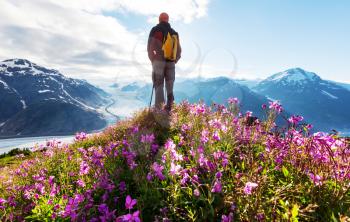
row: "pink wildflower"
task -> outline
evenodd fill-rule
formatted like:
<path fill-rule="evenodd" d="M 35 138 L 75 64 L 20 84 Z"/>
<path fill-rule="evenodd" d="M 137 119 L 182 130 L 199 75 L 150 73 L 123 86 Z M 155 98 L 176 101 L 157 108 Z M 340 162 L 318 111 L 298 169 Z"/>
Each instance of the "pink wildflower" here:
<path fill-rule="evenodd" d="M 254 189 L 259 185 L 256 183 L 251 182 L 247 182 L 245 185 L 244 189 L 244 193 L 247 195 L 251 195 L 253 190 Z"/>
<path fill-rule="evenodd" d="M 136 199 L 132 199 L 130 195 L 129 194 L 126 198 L 125 203 L 125 208 L 129 210 L 133 209 L 134 205 L 138 204 L 137 203 L 137 200 Z"/>

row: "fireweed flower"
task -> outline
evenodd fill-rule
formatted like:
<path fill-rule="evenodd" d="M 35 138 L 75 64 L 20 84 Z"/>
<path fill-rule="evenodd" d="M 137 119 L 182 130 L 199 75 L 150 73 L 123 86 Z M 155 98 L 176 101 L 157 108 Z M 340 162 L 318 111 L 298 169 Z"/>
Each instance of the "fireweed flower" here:
<path fill-rule="evenodd" d="M 154 134 L 147 134 L 145 135 L 141 135 L 141 142 L 144 143 L 153 143 L 155 138 Z"/>
<path fill-rule="evenodd" d="M 98 208 L 99 212 L 104 216 L 101 216 L 99 217 L 100 221 L 104 222 L 105 221 L 109 221 L 114 218 L 115 212 L 115 210 L 111 212 L 110 213 L 108 206 L 106 204 L 102 204 L 98 206 Z"/>
<path fill-rule="evenodd" d="M 203 144 L 204 142 L 204 144 L 208 142 L 209 140 L 208 135 L 209 137 L 209 132 L 207 130 L 203 130 L 201 134 L 201 139 L 200 139 Z"/>
<path fill-rule="evenodd" d="M 171 150 L 175 149 L 176 147 L 176 146 L 170 138 L 169 140 L 167 140 L 166 144 L 164 146 L 166 149 Z"/>
<path fill-rule="evenodd" d="M 204 147 L 201 145 L 200 145 L 197 150 L 197 151 L 199 154 L 203 154 L 204 152 Z"/>
<path fill-rule="evenodd" d="M 247 111 L 245 115 L 247 117 L 252 117 L 253 112 L 249 111 Z"/>
<path fill-rule="evenodd" d="M 48 181 L 51 186 L 52 186 L 54 182 L 54 178 L 56 177 L 53 176 L 49 176 L 49 177 Z"/>
<path fill-rule="evenodd" d="M 196 105 L 192 105 L 190 110 L 191 114 L 197 115 L 204 114 L 206 110 L 205 104 L 194 104 Z"/>
<path fill-rule="evenodd" d="M 77 181 L 77 185 L 81 187 L 85 187 L 86 185 L 85 183 L 82 179 L 78 179 Z"/>
<path fill-rule="evenodd" d="M 237 173 L 235 176 L 236 179 L 240 179 L 243 175 L 242 173 Z"/>
<path fill-rule="evenodd" d="M 251 182 L 247 182 L 245 185 L 244 189 L 244 193 L 247 195 L 251 195 L 253 190 L 254 189 L 259 185 L 256 183 Z"/>
<path fill-rule="evenodd" d="M 199 195 L 200 197 L 200 193 L 199 189 L 195 189 L 193 192 L 194 196 L 198 197 Z"/>
<path fill-rule="evenodd" d="M 134 126 L 132 129 L 132 133 L 135 134 L 135 133 L 139 132 L 139 127 L 138 126 Z"/>
<path fill-rule="evenodd" d="M 233 217 L 234 217 L 232 212 L 228 215 L 222 215 L 221 220 L 221 222 L 232 222 L 233 221 Z"/>
<path fill-rule="evenodd" d="M 186 132 L 190 129 L 190 126 L 187 124 L 183 124 L 181 127 L 181 132 L 185 133 Z"/>
<path fill-rule="evenodd" d="M 277 101 L 272 101 L 274 102 L 269 102 L 269 108 L 277 112 L 277 113 L 281 113 L 283 110 L 283 108 L 281 104 Z"/>
<path fill-rule="evenodd" d="M 77 133 L 75 136 L 75 140 L 78 141 L 82 141 L 86 139 L 87 138 L 87 134 L 83 132 L 79 132 L 81 133 Z"/>
<path fill-rule="evenodd" d="M 152 144 L 151 147 L 151 151 L 152 155 L 156 155 L 157 154 L 159 149 L 159 145 L 157 144 Z"/>
<path fill-rule="evenodd" d="M 199 184 L 200 181 L 199 180 L 198 174 L 197 176 L 196 174 L 192 176 L 191 181 L 191 182 L 195 184 Z"/>
<path fill-rule="evenodd" d="M 60 191 L 60 187 L 55 184 L 53 184 L 51 188 L 50 195 L 50 197 L 53 197 L 57 195 Z"/>
<path fill-rule="evenodd" d="M 296 116 L 295 115 L 291 116 L 288 120 L 289 123 L 296 125 L 300 122 L 303 121 L 304 118 L 301 116 L 296 115 L 298 116 Z"/>
<path fill-rule="evenodd" d="M 322 177 L 320 175 L 316 175 L 312 173 L 309 173 L 309 176 L 310 178 L 316 186 L 321 186 L 322 184 Z"/>
<path fill-rule="evenodd" d="M 79 174 L 81 175 L 85 175 L 89 173 L 90 168 L 88 164 L 84 161 L 82 161 L 80 165 L 80 169 Z"/>
<path fill-rule="evenodd" d="M 153 175 L 150 173 L 148 173 L 146 177 L 146 178 L 148 181 L 152 181 L 153 179 Z"/>
<path fill-rule="evenodd" d="M 125 208 L 129 210 L 133 209 L 133 207 L 137 204 L 137 200 L 136 199 L 132 199 L 130 195 L 129 194 L 126 198 L 125 203 Z"/>
<path fill-rule="evenodd" d="M 265 217 L 264 213 L 259 213 L 254 217 L 259 221 L 264 221 Z"/>
<path fill-rule="evenodd" d="M 212 193 L 221 193 L 222 191 L 222 186 L 220 181 L 218 180 L 216 180 L 211 190 Z"/>
<path fill-rule="evenodd" d="M 156 162 L 154 162 L 152 166 L 153 173 L 160 179 L 158 180 L 164 180 L 165 178 L 165 177 L 162 172 L 164 168 L 165 167 L 161 165 Z"/>
<path fill-rule="evenodd" d="M 125 181 L 121 181 L 119 184 L 119 190 L 122 194 L 123 193 L 126 191 L 126 185 Z"/>
<path fill-rule="evenodd" d="M 180 182 L 181 185 L 185 185 L 190 179 L 190 178 L 189 174 L 185 172 L 183 175 L 183 177 Z"/>
<path fill-rule="evenodd" d="M 211 120 L 207 123 L 209 123 L 209 127 L 210 126 L 217 129 L 221 129 L 222 122 L 221 124 L 220 120 L 216 119 L 213 120 Z"/>
<path fill-rule="evenodd" d="M 4 204 L 8 202 L 4 199 L 2 198 L 0 198 L 0 210 L 5 209 L 5 208 Z"/>
<path fill-rule="evenodd" d="M 139 217 L 140 211 L 135 211 L 134 213 L 130 214 L 129 214 L 122 216 L 122 220 L 121 221 L 128 222 L 139 222 L 141 221 Z M 120 221 L 120 220 L 117 219 L 117 221 Z"/>
<path fill-rule="evenodd" d="M 218 141 L 222 140 L 221 139 L 219 134 L 216 130 L 213 135 L 213 140 Z"/>
<path fill-rule="evenodd" d="M 229 99 L 228 97 L 228 103 L 231 104 L 238 104 L 239 102 L 238 98 L 234 98 L 230 97 Z"/>
<path fill-rule="evenodd" d="M 124 158 L 126 158 L 127 163 L 130 169 L 133 170 L 137 165 L 135 161 L 136 155 L 136 153 L 131 151 L 129 151 L 124 148 L 123 147 L 122 154 Z"/>
<path fill-rule="evenodd" d="M 36 181 L 40 182 L 45 180 L 45 177 L 40 175 L 35 175 L 31 177 Z"/>
<path fill-rule="evenodd" d="M 180 165 L 177 165 L 172 162 L 171 162 L 170 166 L 170 170 L 169 171 L 170 175 L 177 175 L 182 168 Z"/>
<path fill-rule="evenodd" d="M 223 151 L 217 151 L 213 153 L 214 160 L 218 161 L 221 160 L 222 166 L 225 167 L 227 166 L 229 162 L 228 159 L 228 154 Z"/>
<path fill-rule="evenodd" d="M 36 188 L 39 193 L 40 191 L 40 194 L 45 194 L 45 186 L 43 184 L 39 183 L 35 183 L 35 188 Z"/>
<path fill-rule="evenodd" d="M 200 153 L 198 160 L 199 166 L 205 168 L 203 167 L 207 167 L 207 163 L 208 161 L 206 157 L 205 157 L 203 153 Z"/>
<path fill-rule="evenodd" d="M 221 173 L 220 171 L 216 173 L 215 176 L 217 179 L 221 179 L 222 175 L 222 171 Z"/>

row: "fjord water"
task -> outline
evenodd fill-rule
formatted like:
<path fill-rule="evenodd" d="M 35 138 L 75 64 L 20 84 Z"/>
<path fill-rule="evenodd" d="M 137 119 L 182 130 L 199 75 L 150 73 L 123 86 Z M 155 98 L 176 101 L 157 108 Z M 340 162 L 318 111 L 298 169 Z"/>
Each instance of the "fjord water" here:
<path fill-rule="evenodd" d="M 31 148 L 37 145 L 39 146 L 41 145 L 45 145 L 47 141 L 51 140 L 56 139 L 64 143 L 69 143 L 73 141 L 74 137 L 74 135 L 71 135 L 67 136 L 54 136 L 34 137 L 15 138 L 5 139 L 0 139 L 0 154 L 7 152 L 15 148 Z"/>

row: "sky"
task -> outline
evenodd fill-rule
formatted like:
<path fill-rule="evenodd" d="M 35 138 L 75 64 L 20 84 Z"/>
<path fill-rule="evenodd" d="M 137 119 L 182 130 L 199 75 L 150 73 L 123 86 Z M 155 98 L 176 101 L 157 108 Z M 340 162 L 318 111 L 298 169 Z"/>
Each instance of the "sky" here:
<path fill-rule="evenodd" d="M 93 82 L 104 81 L 108 82 L 119 81 L 151 81 L 151 65 L 147 57 L 146 44 L 150 29 L 157 24 L 158 15 L 165 10 L 170 16 L 170 23 L 179 34 L 183 51 L 182 58 L 177 65 L 177 77 L 205 77 L 226 76 L 243 79 L 263 79 L 273 74 L 291 68 L 298 67 L 314 72 L 325 79 L 350 83 L 350 72 L 348 66 L 350 59 L 350 1 L 344 0 L 181 0 L 174 1 L 168 0 L 42 0 L 0 0 L 0 60 L 15 58 L 24 58 L 45 67 L 57 69 L 69 77 L 86 79 Z"/>

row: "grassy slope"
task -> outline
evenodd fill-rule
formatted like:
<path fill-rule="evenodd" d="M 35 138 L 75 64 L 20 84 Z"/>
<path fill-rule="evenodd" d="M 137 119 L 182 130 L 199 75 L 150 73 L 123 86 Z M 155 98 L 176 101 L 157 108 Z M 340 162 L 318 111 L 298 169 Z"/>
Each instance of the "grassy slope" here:
<path fill-rule="evenodd" d="M 61 187 L 61 192 L 54 197 L 39 193 L 38 200 L 32 192 L 29 200 L 25 200 L 13 189 L 2 195 L 5 199 L 12 195 L 18 197 L 18 203 L 24 206 L 34 202 L 36 207 L 27 212 L 16 207 L 9 207 L 7 213 L 2 213 L 0 208 L 0 217 L 9 219 L 9 211 L 14 214 L 28 216 L 32 220 L 42 220 L 46 218 L 69 218 L 57 213 L 67 211 L 67 206 L 69 202 L 65 196 L 74 198 L 78 193 L 88 197 L 87 191 L 95 186 L 101 186 L 93 191 L 93 197 L 96 208 L 89 208 L 90 215 L 103 215 L 97 205 L 105 202 L 111 210 L 116 209 L 118 215 L 127 214 L 124 208 L 124 199 L 127 194 L 138 200 L 137 209 L 141 210 L 141 216 L 144 221 L 153 221 L 155 216 L 166 217 L 175 220 L 187 221 L 194 220 L 218 220 L 223 215 L 233 214 L 238 221 L 256 220 L 261 217 L 270 220 L 274 218 L 278 220 L 295 220 L 299 218 L 312 221 L 322 218 L 340 218 L 348 216 L 349 195 L 347 182 L 341 183 L 330 180 L 324 183 L 321 187 L 312 183 L 306 174 L 287 161 L 279 169 L 274 161 L 278 155 L 277 150 L 267 154 L 264 149 L 268 136 L 262 134 L 253 142 L 244 143 L 240 135 L 246 130 L 242 129 L 233 139 L 221 133 L 221 141 L 205 148 L 209 160 L 213 152 L 222 151 L 229 155 L 229 169 L 218 165 L 218 170 L 223 172 L 222 186 L 223 192 L 218 194 L 209 191 L 215 180 L 216 172 L 209 172 L 202 175 L 199 179 L 209 188 L 201 188 L 201 197 L 197 198 L 193 196 L 194 185 L 188 185 L 186 189 L 180 185 L 180 179 L 169 175 L 170 159 L 164 165 L 165 180 L 147 181 L 146 176 L 151 171 L 154 162 L 161 163 L 162 154 L 171 155 L 162 149 L 154 156 L 149 155 L 151 144 L 140 143 L 140 136 L 155 134 L 155 141 L 151 143 L 163 147 L 168 139 L 172 139 L 176 145 L 180 145 L 183 124 L 196 125 L 196 130 L 186 132 L 185 146 L 178 148 L 178 152 L 184 156 L 188 155 L 192 143 L 199 144 L 201 129 L 208 127 L 209 120 L 214 120 L 223 116 L 215 112 L 206 116 L 196 117 L 186 111 L 184 107 L 178 106 L 170 119 L 166 114 L 151 112 L 144 110 L 128 120 L 120 122 L 115 126 L 107 128 L 104 132 L 76 142 L 68 147 L 57 149 L 55 144 L 52 152 L 44 151 L 36 152 L 21 160 L 14 157 L 6 157 L 1 160 L 0 166 L 8 165 L 0 170 L 0 175 L 4 181 L 10 178 L 14 184 L 31 184 L 38 183 L 32 178 L 44 169 L 44 178 L 55 174 L 55 180 Z M 115 146 L 115 150 L 122 150 L 124 139 L 136 155 L 132 160 L 139 165 L 134 169 L 129 169 L 130 163 L 120 155 L 112 155 L 111 150 L 104 148 Z M 114 189 L 106 194 L 102 185 L 98 184 L 99 180 L 103 181 L 105 176 L 109 177 L 107 184 L 113 184 L 118 187 L 121 181 L 126 181 L 126 193 Z M 250 180 L 259 181 L 259 189 L 251 196 L 244 195 L 243 191 L 244 185 Z M 81 166 L 82 159 L 87 161 L 96 161 L 94 165 L 89 162 L 91 169 L 88 175 L 77 175 Z M 195 169 L 199 159 L 180 164 L 183 168 Z M 315 167 L 309 157 L 300 157 L 305 159 L 304 165 L 310 162 L 310 169 Z M 80 178 L 86 182 L 84 187 L 78 186 L 75 181 Z M 113 196 L 118 196 L 123 200 L 118 204 L 113 203 Z M 322 169 L 326 178 L 329 169 L 325 165 Z M 0 189 L 3 193 L 8 186 L 2 183 Z M 11 176 L 19 168 L 21 176 Z M 169 213 L 158 213 L 165 207 Z M 26 167 L 27 161 L 33 161 L 32 166 Z M 55 204 L 59 204 L 59 210 L 52 209 Z M 55 202 L 49 206 L 45 203 L 50 200 Z M 239 125 L 244 126 L 243 119 L 239 119 Z M 235 205 L 237 209 L 231 212 L 231 205 Z M 99 161 L 103 161 L 103 168 L 99 168 Z M 138 133 L 130 132 L 137 126 Z M 45 183 L 46 190 L 53 187 Z M 104 194 L 108 196 L 107 200 L 102 201 Z M 261 160 L 261 154 L 265 155 L 266 160 Z M 78 150 L 83 147 L 87 153 Z M 230 116 L 226 120 L 232 121 Z"/>

